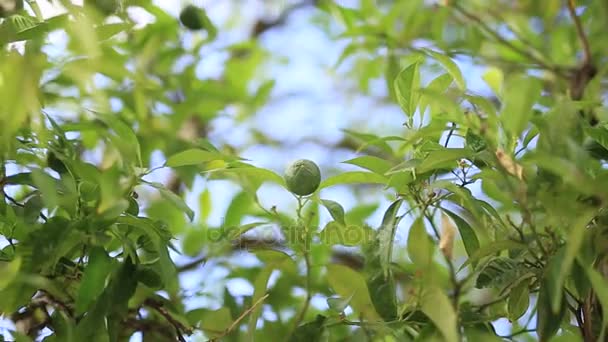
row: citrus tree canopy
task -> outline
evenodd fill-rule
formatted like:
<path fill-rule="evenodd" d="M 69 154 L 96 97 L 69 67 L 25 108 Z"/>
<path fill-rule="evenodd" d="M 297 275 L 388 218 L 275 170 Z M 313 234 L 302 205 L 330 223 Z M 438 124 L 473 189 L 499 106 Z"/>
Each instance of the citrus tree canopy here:
<path fill-rule="evenodd" d="M 185 1 L 135 0 L 0 0 L 0 341 L 397 341 L 608 341 L 608 253 L 608 78 L 608 2 L 601 0 L 352 0 Z"/>

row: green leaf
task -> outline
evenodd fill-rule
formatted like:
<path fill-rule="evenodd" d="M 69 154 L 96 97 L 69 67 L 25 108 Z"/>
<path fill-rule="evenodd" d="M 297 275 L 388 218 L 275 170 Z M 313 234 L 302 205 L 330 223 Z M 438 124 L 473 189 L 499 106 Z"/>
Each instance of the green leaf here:
<path fill-rule="evenodd" d="M 547 292 L 547 281 L 544 281 L 540 288 L 537 299 L 537 332 L 540 341 L 549 341 L 557 332 L 561 324 L 567 310 L 566 309 L 565 299 L 561 301 L 562 305 L 559 311 L 556 314 L 552 309 L 550 296 Z"/>
<path fill-rule="evenodd" d="M 484 288 L 489 287 L 503 290 L 507 287 L 512 284 L 514 279 L 526 278 L 533 274 L 524 265 L 517 261 L 508 257 L 496 257 L 484 265 L 477 278 L 475 286 L 478 288 Z"/>
<path fill-rule="evenodd" d="M 90 306 L 101 294 L 105 288 L 107 278 L 112 272 L 112 260 L 107 254 L 105 250 L 101 247 L 93 247 L 89 254 L 89 261 L 85 269 L 80 286 L 76 303 L 76 312 L 79 314 L 84 313 Z"/>
<path fill-rule="evenodd" d="M 521 317 L 527 311 L 529 304 L 529 298 L 530 294 L 528 281 L 520 281 L 510 292 L 507 305 L 508 305 L 509 320 L 515 321 Z"/>
<path fill-rule="evenodd" d="M 492 255 L 499 252 L 503 250 L 518 250 L 527 249 L 528 246 L 519 242 L 514 241 L 510 240 L 500 240 L 498 241 L 494 241 L 482 246 L 473 253 L 469 258 L 461 267 L 461 269 L 465 267 L 470 264 L 474 264 L 478 261 L 485 257 Z"/>
<path fill-rule="evenodd" d="M 409 257 L 418 268 L 423 269 L 429 267 L 432 261 L 434 250 L 434 244 L 431 238 L 426 231 L 422 218 L 418 218 L 411 226 L 407 242 L 407 250 Z"/>
<path fill-rule="evenodd" d="M 486 141 L 480 136 L 476 134 L 469 128 L 466 133 L 465 139 L 466 143 L 466 146 L 472 150 L 472 151 L 479 152 L 486 149 L 487 147 Z"/>
<path fill-rule="evenodd" d="M 423 173 L 434 170 L 446 168 L 451 169 L 455 168 L 457 165 L 456 161 L 472 156 L 474 154 L 471 150 L 464 148 L 443 148 L 436 150 L 432 151 L 426 156 L 422 162 L 415 170 L 419 173 Z"/>
<path fill-rule="evenodd" d="M 576 221 L 570 224 L 570 231 L 567 238 L 563 257 L 559 261 L 558 265 L 559 273 L 553 283 L 556 289 L 556 293 L 552 298 L 552 307 L 554 311 L 558 310 L 561 304 L 559 301 L 562 296 L 562 286 L 566 280 L 567 277 L 571 275 L 572 266 L 577 256 L 582 245 L 587 227 L 589 223 L 595 215 L 595 211 L 589 210 L 585 212 L 578 212 Z"/>
<path fill-rule="evenodd" d="M 265 182 L 270 182 L 286 187 L 285 182 L 283 178 L 273 171 L 267 169 L 255 167 L 251 165 L 238 162 L 240 163 L 232 163 L 229 168 L 209 171 L 212 173 L 228 173 L 234 175 L 252 190 L 256 190 Z"/>
<path fill-rule="evenodd" d="M 327 298 L 327 303 L 329 308 L 334 311 L 338 313 L 342 313 L 346 308 L 349 304 L 352 298 L 352 296 L 346 298 L 338 297 L 331 297 Z"/>
<path fill-rule="evenodd" d="M 392 275 L 388 278 L 384 276 L 383 272 L 377 272 L 368 279 L 367 283 L 372 301 L 376 310 L 383 319 L 385 321 L 392 321 L 398 318 L 398 314 L 395 281 Z"/>
<path fill-rule="evenodd" d="M 97 38 L 101 41 L 105 40 L 121 32 L 128 30 L 134 26 L 130 23 L 113 23 L 111 24 L 107 24 L 96 27 Z"/>
<path fill-rule="evenodd" d="M 17 257 L 12 260 L 13 261 L 7 262 L 0 261 L 0 273 L 3 275 L 0 278 L 0 291 L 4 289 L 12 283 L 16 278 L 18 274 L 21 267 L 22 259 L 19 257 Z"/>
<path fill-rule="evenodd" d="M 427 85 L 425 89 L 427 89 L 435 93 L 444 93 L 449 87 L 453 83 L 453 78 L 449 73 L 445 73 L 440 75 L 434 79 Z M 422 113 L 425 112 L 429 104 L 429 100 L 427 96 L 421 95 L 419 102 L 419 109 Z"/>
<path fill-rule="evenodd" d="M 395 93 L 399 104 L 408 117 L 412 117 L 416 109 L 418 102 L 420 96 L 418 90 L 420 87 L 419 62 L 415 62 L 402 70 L 398 75 L 394 82 Z"/>
<path fill-rule="evenodd" d="M 401 218 L 397 216 L 397 214 L 404 200 L 398 199 L 391 204 L 385 211 L 381 225 L 378 231 L 378 236 L 380 263 L 386 279 L 389 275 L 388 272 L 390 263 L 392 262 L 392 254 L 395 234 L 396 232 L 397 226 Z"/>
<path fill-rule="evenodd" d="M 350 305 L 356 312 L 361 314 L 366 320 L 373 321 L 381 321 L 380 317 L 376 311 L 370 297 L 366 282 L 362 275 L 349 267 L 343 265 L 333 264 L 327 265 L 327 272 L 326 276 L 329 283 L 333 290 L 342 298 L 348 298 L 352 296 Z"/>
<path fill-rule="evenodd" d="M 500 118 L 503 125 L 508 132 L 514 137 L 518 138 L 529 123 L 533 113 L 531 108 L 540 97 L 542 87 L 541 83 L 538 79 L 528 76 L 516 75 L 507 79 L 503 90 L 504 98 L 504 106 Z"/>
<path fill-rule="evenodd" d="M 42 198 L 45 204 L 45 208 L 51 209 L 55 208 L 59 202 L 59 197 L 57 192 L 58 184 L 57 180 L 39 169 L 33 169 L 31 173 L 34 184 L 39 190 L 42 194 Z"/>
<path fill-rule="evenodd" d="M 365 227 L 358 225 L 348 225 L 348 226 L 336 221 L 330 221 L 323 229 L 320 233 L 321 241 L 329 245 L 336 245 L 336 244 L 348 246 L 360 246 L 370 241 L 373 235 L 373 231 Z"/>
<path fill-rule="evenodd" d="M 255 279 L 253 284 L 254 288 L 254 293 L 250 303 L 255 303 L 259 300 L 265 295 L 268 281 L 273 271 L 273 266 L 266 266 L 258 273 Z M 256 330 L 256 325 L 262 310 L 262 305 L 258 305 L 251 311 L 248 326 L 248 340 L 252 341 L 254 333 Z"/>
<path fill-rule="evenodd" d="M 451 75 L 458 86 L 462 91 L 466 90 L 466 84 L 461 72 L 459 68 L 455 62 L 449 57 L 443 54 L 427 49 L 425 49 L 425 52 L 430 55 L 441 64 L 450 75 Z"/>
<path fill-rule="evenodd" d="M 381 175 L 371 172 L 353 171 L 351 172 L 345 172 L 328 178 L 321 182 L 319 189 L 341 184 L 384 184 L 387 182 L 387 178 Z"/>
<path fill-rule="evenodd" d="M 141 150 L 138 138 L 132 128 L 125 124 L 116 114 L 111 114 L 95 113 L 98 118 L 105 124 L 105 129 L 109 128 L 110 130 L 108 137 L 113 144 L 121 151 L 123 156 L 133 160 L 140 166 L 142 165 Z"/>
<path fill-rule="evenodd" d="M 199 199 L 199 200 L 200 222 L 206 222 L 210 214 L 212 209 L 212 205 L 211 194 L 209 190 L 210 189 L 206 189 L 200 194 Z"/>
<path fill-rule="evenodd" d="M 431 284 L 427 284 L 423 291 L 422 298 L 422 310 L 431 320 L 444 337 L 444 341 L 449 342 L 455 342 L 460 341 L 457 326 L 457 317 L 454 311 L 452 304 L 446 294 L 439 288 Z"/>
<path fill-rule="evenodd" d="M 197 319 L 200 323 L 200 329 L 204 331 L 206 335 L 212 338 L 218 337 L 222 336 L 224 332 L 230 327 L 233 321 L 231 316 L 230 309 L 226 307 L 223 307 L 216 310 L 205 310 Z"/>
<path fill-rule="evenodd" d="M 384 159 L 378 157 L 372 156 L 363 156 L 352 159 L 342 162 L 345 163 L 355 165 L 376 173 L 382 175 L 384 175 L 392 166 L 392 164 Z"/>
<path fill-rule="evenodd" d="M 586 268 L 588 278 L 590 281 L 595 292 L 599 302 L 602 308 L 608 307 L 608 282 L 603 275 L 594 269 L 590 267 Z M 605 337 L 606 331 L 608 327 L 608 315 L 603 315 L 602 324 L 600 331 L 601 331 L 600 335 L 597 340 L 599 341 L 603 341 Z M 603 262 L 606 263 L 605 259 Z"/>
<path fill-rule="evenodd" d="M 262 261 L 265 265 L 294 275 L 297 271 L 297 266 L 293 259 L 287 254 L 281 251 L 266 249 L 268 250 L 260 250 L 255 252 L 256 257 Z"/>
<path fill-rule="evenodd" d="M 379 206 L 376 202 L 371 204 L 361 204 L 354 207 L 345 214 L 345 219 L 347 223 L 352 224 L 360 224 L 377 210 Z"/>
<path fill-rule="evenodd" d="M 493 67 L 489 67 L 486 71 L 482 77 L 482 78 L 490 88 L 491 88 L 495 95 L 500 96 L 502 92 L 503 77 L 503 73 L 500 69 Z"/>
<path fill-rule="evenodd" d="M 467 222 L 459 216 L 452 212 L 446 209 L 442 209 L 455 223 L 458 228 L 460 234 L 463 241 L 464 246 L 468 256 L 470 257 L 478 250 L 480 246 L 479 241 L 475 232 Z"/>
<path fill-rule="evenodd" d="M 250 211 L 253 206 L 253 200 L 250 194 L 246 192 L 241 192 L 234 196 L 228 207 L 224 216 L 223 226 L 229 228 L 239 227 L 244 216 Z"/>
<path fill-rule="evenodd" d="M 337 202 L 331 200 L 321 199 L 321 203 L 324 205 L 331 215 L 334 220 L 341 224 L 345 225 L 345 216 L 344 218 L 345 213 L 344 208 Z"/>
<path fill-rule="evenodd" d="M 228 230 L 227 238 L 231 239 L 235 239 L 249 231 L 262 225 L 268 224 L 268 222 L 254 222 L 252 223 L 246 224 L 241 226 L 237 229 L 233 229 L 232 230 L 230 226 L 227 226 Z"/>
<path fill-rule="evenodd" d="M 180 152 L 169 157 L 165 163 L 165 166 L 172 167 L 179 167 L 184 166 L 199 165 L 208 162 L 216 160 L 231 161 L 235 160 L 236 158 L 228 156 L 218 152 L 213 152 L 200 149 L 191 149 L 184 151 Z"/>
<path fill-rule="evenodd" d="M 192 221 L 194 217 L 194 211 L 185 203 L 184 199 L 179 196 L 166 188 L 163 184 L 155 182 L 145 182 L 153 187 L 157 189 L 163 198 L 179 209 L 183 212 L 187 214 L 188 218 Z"/>
<path fill-rule="evenodd" d="M 294 332 L 294 334 L 290 337 L 289 341 L 298 342 L 320 341 L 325 328 L 324 323 L 326 321 L 326 317 L 321 315 L 317 315 L 315 320 L 298 327 Z"/>

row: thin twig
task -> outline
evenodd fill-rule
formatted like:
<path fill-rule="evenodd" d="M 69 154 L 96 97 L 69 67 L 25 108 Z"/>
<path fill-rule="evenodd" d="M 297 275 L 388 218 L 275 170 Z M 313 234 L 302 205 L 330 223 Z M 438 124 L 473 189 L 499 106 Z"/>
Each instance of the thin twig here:
<path fill-rule="evenodd" d="M 234 320 L 234 321 L 221 335 L 217 336 L 210 340 L 211 341 L 216 341 L 221 338 L 228 335 L 229 334 L 236 329 L 240 322 L 247 316 L 258 306 L 269 296 L 269 294 L 265 294 L 265 295 L 261 297 L 247 309 L 241 313 L 241 315 Z"/>
<path fill-rule="evenodd" d="M 163 303 L 156 301 L 152 299 L 146 299 L 144 304 L 154 309 L 170 323 L 175 329 L 177 337 L 180 342 L 187 342 L 183 336 L 182 332 L 190 335 L 192 332 L 192 328 L 184 326 L 182 323 L 173 318 L 173 316 L 164 308 Z"/>
<path fill-rule="evenodd" d="M 453 306 L 455 311 L 458 312 L 459 300 L 461 288 L 461 284 L 458 280 L 456 275 L 456 271 L 451 259 L 448 255 L 442 253 L 444 256 L 449 270 L 451 282 L 452 282 L 454 291 L 452 301 Z M 432 215 L 431 217 L 425 207 L 424 214 L 425 218 L 428 220 L 435 234 L 437 239 L 440 240 L 441 236 L 439 230 L 435 224 Z"/>
<path fill-rule="evenodd" d="M 7 199 L 12 203 L 17 206 L 21 207 L 25 207 L 25 205 L 20 203 L 10 196 L 3 191 L 2 192 L 3 196 Z M 41 211 L 39 214 L 40 218 L 42 218 L 45 222 L 47 219 L 47 218 Z"/>
<path fill-rule="evenodd" d="M 577 16 L 575 6 L 574 0 L 567 0 L 567 4 L 570 15 L 574 21 L 578 36 L 580 41 L 583 48 L 584 57 L 584 64 L 591 64 L 591 51 L 590 47 L 589 42 L 583 28 L 579 17 Z"/>
<path fill-rule="evenodd" d="M 177 267 L 177 272 L 182 272 L 189 271 L 197 267 L 202 264 L 203 264 L 207 261 L 207 257 L 205 256 L 201 256 L 183 265 Z"/>
<path fill-rule="evenodd" d="M 517 46 L 503 37 L 497 32 L 488 26 L 481 18 L 466 10 L 455 2 L 451 2 L 453 8 L 454 8 L 464 16 L 478 24 L 484 31 L 492 36 L 500 43 L 506 46 L 515 52 L 522 56 L 527 58 L 540 66 L 545 69 L 551 71 L 557 75 L 563 77 L 567 77 L 560 68 L 549 64 L 528 51 Z"/>
<path fill-rule="evenodd" d="M 310 302 L 312 298 L 312 291 L 311 287 L 312 283 L 311 264 L 309 250 L 311 242 L 309 228 L 302 218 L 302 210 L 308 201 L 307 199 L 303 202 L 301 197 L 297 195 L 298 204 L 297 213 L 298 221 L 304 224 L 305 240 L 305 244 L 304 248 L 303 253 L 305 264 L 305 286 L 306 296 L 305 301 L 302 307 L 296 317 L 293 326 L 292 331 L 285 336 L 290 337 L 305 317 L 309 307 Z"/>

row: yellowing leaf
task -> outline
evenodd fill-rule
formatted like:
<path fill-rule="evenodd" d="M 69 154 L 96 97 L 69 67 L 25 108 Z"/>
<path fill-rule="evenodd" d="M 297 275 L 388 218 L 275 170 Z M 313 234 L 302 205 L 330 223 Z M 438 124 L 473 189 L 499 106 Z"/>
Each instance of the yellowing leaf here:
<path fill-rule="evenodd" d="M 455 227 L 453 223 L 445 212 L 442 216 L 442 231 L 439 243 L 439 247 L 441 251 L 448 259 L 452 259 L 453 249 L 454 243 L 454 239 L 456 231 Z"/>
<path fill-rule="evenodd" d="M 499 163 L 508 173 L 516 177 L 521 180 L 523 180 L 523 170 L 522 166 L 515 162 L 510 155 L 506 154 L 503 150 L 499 148 L 495 153 Z"/>
<path fill-rule="evenodd" d="M 488 85 L 496 95 L 500 96 L 501 92 L 502 85 L 504 77 L 502 72 L 500 69 L 493 67 L 489 67 L 482 77 L 483 79 Z"/>

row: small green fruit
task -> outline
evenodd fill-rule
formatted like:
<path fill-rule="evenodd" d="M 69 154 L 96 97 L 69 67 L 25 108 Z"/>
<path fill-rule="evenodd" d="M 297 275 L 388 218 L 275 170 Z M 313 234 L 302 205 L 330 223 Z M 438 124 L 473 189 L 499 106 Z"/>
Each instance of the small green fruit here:
<path fill-rule="evenodd" d="M 284 177 L 288 190 L 297 195 L 302 196 L 306 196 L 315 192 L 319 187 L 321 179 L 321 175 L 319 167 L 312 161 L 303 159 L 294 162 L 286 169 Z"/>
<path fill-rule="evenodd" d="M 180 12 L 179 18 L 182 24 L 189 29 L 194 30 L 199 30 L 204 28 L 204 24 L 206 17 L 205 11 L 193 5 L 188 5 L 182 9 L 181 14 Z"/>

